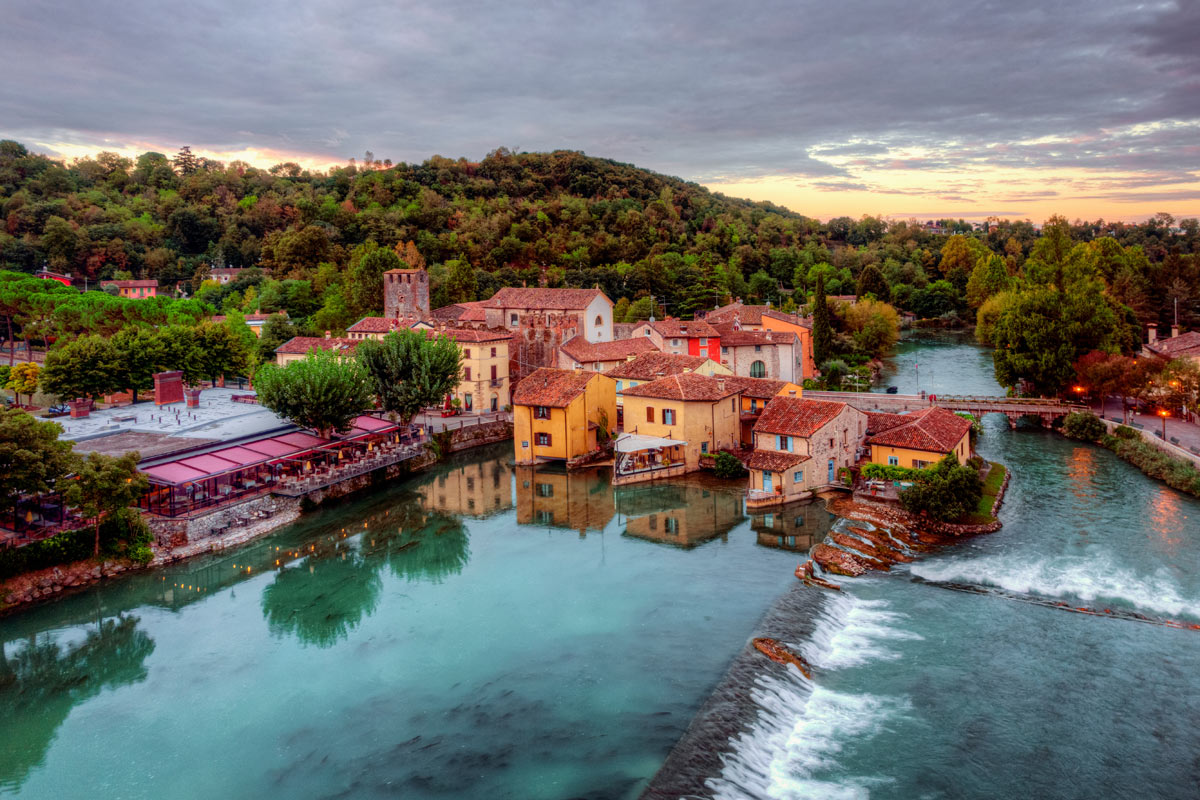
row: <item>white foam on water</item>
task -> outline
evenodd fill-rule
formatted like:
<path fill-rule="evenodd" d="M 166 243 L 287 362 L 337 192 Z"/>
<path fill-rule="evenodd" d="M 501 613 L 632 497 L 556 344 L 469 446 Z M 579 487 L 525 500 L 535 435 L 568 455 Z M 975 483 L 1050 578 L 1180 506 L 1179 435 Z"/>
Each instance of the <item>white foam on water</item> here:
<path fill-rule="evenodd" d="M 1186 616 L 1200 619 L 1200 599 L 1183 597 L 1177 583 L 1163 568 L 1150 575 L 1139 575 L 1105 557 L 1060 557 L 1024 562 L 1015 558 L 995 555 L 966 559 L 954 558 L 918 562 L 911 565 L 912 574 L 930 581 L 959 583 L 998 588 L 1010 592 L 1049 598 L 1074 598 L 1089 606 L 1095 606 L 1097 601 L 1118 602 L 1141 609 L 1173 617 Z"/>
<path fill-rule="evenodd" d="M 899 626 L 905 615 L 887 611 L 888 603 L 881 600 L 869 601 L 842 595 L 831 598 L 825 605 L 812 636 L 798 648 L 805 660 L 819 668 L 834 669 L 853 667 L 877 660 L 896 660 L 901 654 L 886 646 L 887 641 L 918 640 L 922 637 Z"/>
<path fill-rule="evenodd" d="M 750 695 L 760 711 L 752 727 L 732 740 L 721 774 L 706 783 L 717 800 L 829 798 L 833 800 L 866 800 L 872 787 L 890 782 L 888 778 L 873 776 L 839 776 L 836 781 L 822 777 L 840 770 L 838 759 L 847 745 L 870 738 L 885 730 L 888 720 L 911 709 L 907 699 L 867 694 L 847 694 L 833 691 L 803 677 L 798 670 L 790 667 L 785 675 L 773 674 L 760 677 Z M 854 666 L 878 659 L 899 657 L 894 652 L 878 645 L 878 641 L 920 637 L 889 624 L 903 620 L 905 616 L 887 611 L 887 602 L 862 600 L 846 595 L 829 597 L 811 639 L 798 648 L 807 660 L 822 671 Z"/>

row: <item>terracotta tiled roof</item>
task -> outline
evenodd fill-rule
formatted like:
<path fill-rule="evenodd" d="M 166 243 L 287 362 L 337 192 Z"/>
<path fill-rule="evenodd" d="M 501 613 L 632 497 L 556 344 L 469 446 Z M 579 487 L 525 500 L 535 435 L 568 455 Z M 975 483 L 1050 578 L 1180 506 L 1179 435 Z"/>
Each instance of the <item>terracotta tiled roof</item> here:
<path fill-rule="evenodd" d="M 789 452 L 761 450 L 754 450 L 747 461 L 747 468 L 772 472 L 782 472 L 811 459 L 809 456 Z"/>
<path fill-rule="evenodd" d="M 317 337 L 294 337 L 277 348 L 274 352 L 285 354 L 296 354 L 303 355 L 314 349 L 343 352 L 353 352 L 361 341 L 352 339 L 335 337 L 331 338 Z"/>
<path fill-rule="evenodd" d="M 385 333 L 394 329 L 393 320 L 385 317 L 365 317 L 355 323 L 347 329 L 348 332 L 363 333 Z"/>
<path fill-rule="evenodd" d="M 607 376 L 618 379 L 650 381 L 662 377 L 695 370 L 702 366 L 708 359 L 702 356 L 693 356 L 655 352 L 648 352 L 604 372 Z"/>
<path fill-rule="evenodd" d="M 884 432 L 900 425 L 908 424 L 913 418 L 908 415 L 878 412 L 866 412 L 867 416 L 867 433 L 871 435 Z"/>
<path fill-rule="evenodd" d="M 812 328 L 812 319 L 785 313 L 772 309 L 763 312 L 763 316 L 780 321 L 789 323 L 810 329 Z"/>
<path fill-rule="evenodd" d="M 726 376 L 727 383 L 732 382 L 732 385 L 739 389 L 744 397 L 760 399 L 770 399 L 776 397 L 788 385 L 787 381 L 737 376 Z"/>
<path fill-rule="evenodd" d="M 796 335 L 793 331 L 772 331 L 762 330 L 758 331 L 746 330 L 735 330 L 731 323 L 716 325 L 721 341 L 721 346 L 762 346 L 782 344 L 786 345 L 794 343 Z"/>
<path fill-rule="evenodd" d="M 1147 349 L 1166 358 L 1171 359 L 1183 356 L 1195 356 L 1200 355 L 1200 332 L 1188 332 L 1175 337 L 1159 340 L 1152 344 L 1147 345 Z"/>
<path fill-rule="evenodd" d="M 645 337 L 605 342 L 589 342 L 584 336 L 578 335 L 561 345 L 561 351 L 576 361 L 585 364 L 593 362 L 622 361 L 630 355 L 636 355 L 649 352 L 658 352 L 658 348 Z"/>
<path fill-rule="evenodd" d="M 740 391 L 731 385 L 723 378 L 706 376 L 693 373 L 681 373 L 623 389 L 624 396 L 634 396 L 674 400 L 713 402 L 736 394 Z"/>
<path fill-rule="evenodd" d="M 511 332 L 505 329 L 467 328 L 444 327 L 430 331 L 426 331 L 427 338 L 431 338 L 437 335 L 446 335 L 458 342 L 493 342 L 511 339 Z"/>
<path fill-rule="evenodd" d="M 501 289 L 490 299 L 481 303 L 487 308 L 498 308 L 565 310 L 584 310 L 597 296 L 604 297 L 603 293 L 597 289 L 573 289 L 521 288 L 507 287 Z"/>
<path fill-rule="evenodd" d="M 513 405 L 532 406 L 565 407 L 583 391 L 590 380 L 599 374 L 591 371 L 579 371 L 548 368 L 539 368 L 521 381 L 512 395 Z"/>
<path fill-rule="evenodd" d="M 714 327 L 703 320 L 682 320 L 668 317 L 667 319 L 643 323 L 649 325 L 664 338 L 715 338 L 720 335 Z"/>
<path fill-rule="evenodd" d="M 806 327 L 811 328 L 811 320 L 797 315 L 784 313 L 766 305 L 749 305 L 738 302 L 726 305 L 705 313 L 705 320 L 715 325 L 732 323 L 736 317 L 744 325 L 762 325 L 765 317 Z"/>
<path fill-rule="evenodd" d="M 101 282 L 101 286 L 114 285 L 120 288 L 147 288 L 151 287 L 158 288 L 158 280 L 109 280 Z"/>
<path fill-rule="evenodd" d="M 868 443 L 940 453 L 949 453 L 970 430 L 971 422 L 945 409 L 938 407 L 931 408 L 905 415 L 909 420 L 901 425 L 896 425 L 870 437 Z"/>
<path fill-rule="evenodd" d="M 754 427 L 756 433 L 780 434 L 807 438 L 834 419 L 848 407 L 845 403 L 786 397 L 775 397 L 768 405 Z"/>
<path fill-rule="evenodd" d="M 414 317 L 389 318 L 385 317 L 364 317 L 349 328 L 347 332 L 362 333 L 386 333 L 391 331 L 411 328 L 422 323 L 421 319 Z"/>

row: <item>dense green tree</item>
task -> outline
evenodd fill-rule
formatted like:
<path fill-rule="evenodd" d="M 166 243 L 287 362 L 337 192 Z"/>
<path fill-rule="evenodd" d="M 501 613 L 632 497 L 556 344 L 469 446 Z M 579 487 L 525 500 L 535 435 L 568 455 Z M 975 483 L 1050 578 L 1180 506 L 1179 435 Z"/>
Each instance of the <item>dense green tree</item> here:
<path fill-rule="evenodd" d="M 149 486 L 148 477 L 136 469 L 141 455 L 136 452 L 128 452 L 118 457 L 92 452 L 78 462 L 76 477 L 65 490 L 64 497 L 69 506 L 85 519 L 90 520 L 95 530 L 95 546 L 94 555 L 100 555 L 100 525 L 104 518 L 113 513 L 136 505 Z"/>
<path fill-rule="evenodd" d="M 876 265 L 868 265 L 860 272 L 857 283 L 856 292 L 858 298 L 871 297 L 885 303 L 890 300 L 890 288 L 887 280 Z"/>
<path fill-rule="evenodd" d="M 63 429 L 57 423 L 39 420 L 24 411 L 16 409 L 1 409 L 0 414 L 0 512 L 12 512 L 21 493 L 53 492 L 59 489 L 61 481 L 75 469 L 77 460 L 72 449 L 72 442 L 60 439 Z"/>
<path fill-rule="evenodd" d="M 819 365 L 825 363 L 830 357 L 832 353 L 832 331 L 828 304 L 825 294 L 824 274 L 820 272 L 817 276 L 813 298 L 812 317 L 813 323 L 812 345 L 814 362 Z"/>
<path fill-rule="evenodd" d="M 371 377 L 357 358 L 343 358 L 329 351 L 317 350 L 283 367 L 271 364 L 264 365 L 255 375 L 255 386 L 259 403 L 279 415 L 326 438 L 333 433 L 348 431 L 354 420 L 373 406 Z"/>
<path fill-rule="evenodd" d="M 383 275 L 386 271 L 403 268 L 403 264 L 397 255 L 392 250 L 378 246 L 374 241 L 369 241 L 356 248 L 352 252 L 346 278 L 345 299 L 349 315 L 356 320 L 369 315 L 377 315 L 383 311 Z"/>
<path fill-rule="evenodd" d="M 191 358 L 195 368 L 203 378 L 215 382 L 224 375 L 238 376 L 245 375 L 250 365 L 250 353 L 245 342 L 241 339 L 226 325 L 208 323 L 198 327 L 195 331 L 194 351 Z"/>
<path fill-rule="evenodd" d="M 1008 289 L 1011 285 L 1011 279 L 1008 273 L 1004 259 L 997 255 L 992 254 L 981 257 L 975 266 L 967 283 L 966 294 L 968 305 L 972 308 L 978 309 L 992 296 Z"/>
<path fill-rule="evenodd" d="M 996 348 L 993 354 L 997 380 L 1003 385 L 1014 388 L 1023 383 L 1035 394 L 1052 396 L 1061 392 L 1074 377 L 1076 359 L 1092 350 L 1115 351 L 1124 340 L 1122 328 L 1124 324 L 1103 295 L 1098 282 L 1082 282 L 1066 293 L 1047 287 L 1032 288 L 1018 293 L 1005 305 L 994 325 L 991 337 Z"/>
<path fill-rule="evenodd" d="M 125 388 L 120 385 L 121 369 L 111 342 L 100 335 L 85 336 L 54 348 L 47 355 L 41 378 L 42 386 L 44 391 L 65 401 L 80 398 L 97 399 L 104 395 Z"/>
<path fill-rule="evenodd" d="M 425 407 L 437 405 L 456 388 L 460 375 L 461 353 L 457 344 L 447 336 L 427 337 L 424 331 L 403 330 L 390 332 L 381 340 L 365 340 L 357 347 L 357 354 L 371 380 L 375 395 L 384 410 L 395 415 L 406 424 Z"/>
<path fill-rule="evenodd" d="M 114 384 L 133 393 L 133 403 L 138 401 L 138 392 L 153 389 L 153 375 L 160 371 L 158 360 L 159 349 L 156 332 L 147 326 L 125 327 L 110 339 L 116 373 L 113 378 Z"/>

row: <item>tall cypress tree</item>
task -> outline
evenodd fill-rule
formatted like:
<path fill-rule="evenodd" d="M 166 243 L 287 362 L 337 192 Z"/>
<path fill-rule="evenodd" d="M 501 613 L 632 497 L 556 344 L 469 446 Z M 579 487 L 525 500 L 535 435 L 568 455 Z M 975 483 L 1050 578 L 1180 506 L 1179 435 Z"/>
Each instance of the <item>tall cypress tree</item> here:
<path fill-rule="evenodd" d="M 813 322 L 812 347 L 814 361 L 818 369 L 830 358 L 831 354 L 832 337 L 829 314 L 825 291 L 823 274 L 818 273 L 814 295 L 812 318 Z"/>

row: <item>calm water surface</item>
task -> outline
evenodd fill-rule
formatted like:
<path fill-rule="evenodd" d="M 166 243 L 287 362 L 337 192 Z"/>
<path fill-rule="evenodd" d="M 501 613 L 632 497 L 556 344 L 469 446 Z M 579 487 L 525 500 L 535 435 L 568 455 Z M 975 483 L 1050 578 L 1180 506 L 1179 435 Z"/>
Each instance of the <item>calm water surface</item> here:
<path fill-rule="evenodd" d="M 655 771 L 772 601 L 790 584 L 797 555 L 826 534 L 832 517 L 816 506 L 783 516 L 744 516 L 737 487 L 696 480 L 677 485 L 612 489 L 604 472 L 578 474 L 511 468 L 511 448 L 498 446 L 311 516 L 289 529 L 236 551 L 111 584 L 0 622 L 1 793 L 33 798 L 401 797 L 632 798 Z"/>

